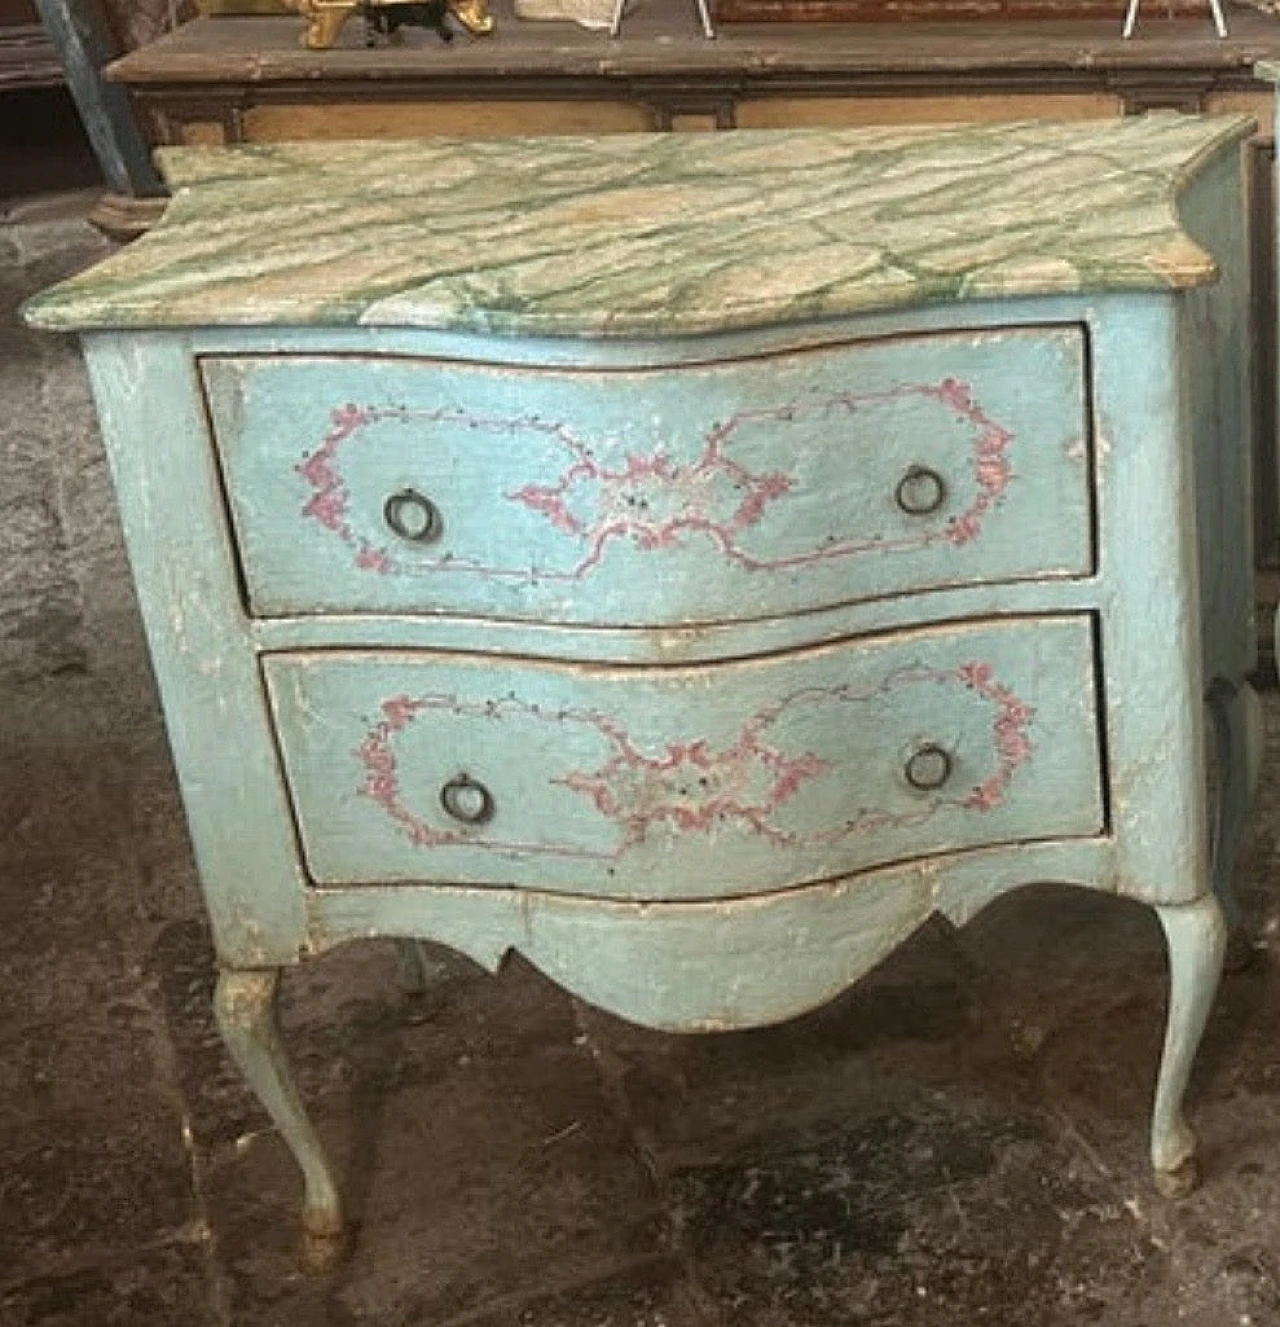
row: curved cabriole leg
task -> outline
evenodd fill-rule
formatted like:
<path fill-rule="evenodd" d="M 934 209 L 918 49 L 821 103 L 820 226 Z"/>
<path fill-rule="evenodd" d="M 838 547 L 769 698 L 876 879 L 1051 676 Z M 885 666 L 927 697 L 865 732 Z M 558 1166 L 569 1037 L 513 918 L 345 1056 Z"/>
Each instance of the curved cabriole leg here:
<path fill-rule="evenodd" d="M 1165 934 L 1169 958 L 1170 989 L 1166 1035 L 1156 1092 L 1152 1123 L 1151 1152 L 1157 1190 L 1167 1198 L 1181 1197 L 1190 1192 L 1199 1180 L 1195 1159 L 1195 1139 L 1183 1116 L 1183 1099 L 1191 1069 L 1220 978 L 1225 947 L 1226 929 L 1216 896 L 1210 894 L 1191 904 L 1156 908 Z"/>
<path fill-rule="evenodd" d="M 320 1143 L 307 1117 L 279 1037 L 277 1009 L 279 969 L 262 970 L 228 970 L 221 972 L 214 999 L 217 1023 L 231 1055 L 277 1127 L 303 1172 L 305 1192 L 302 1216 L 305 1261 L 317 1271 L 332 1264 L 341 1253 L 344 1229 L 340 1198 Z"/>
<path fill-rule="evenodd" d="M 1219 677 L 1208 690 L 1207 698 L 1216 736 L 1220 784 L 1215 820 L 1212 872 L 1213 889 L 1222 908 L 1228 930 L 1227 968 L 1232 971 L 1244 966 L 1250 954 L 1249 942 L 1242 929 L 1240 908 L 1232 879 L 1250 817 L 1260 769 L 1262 749 L 1262 719 L 1260 702 L 1252 686 L 1245 681 L 1233 682 Z"/>

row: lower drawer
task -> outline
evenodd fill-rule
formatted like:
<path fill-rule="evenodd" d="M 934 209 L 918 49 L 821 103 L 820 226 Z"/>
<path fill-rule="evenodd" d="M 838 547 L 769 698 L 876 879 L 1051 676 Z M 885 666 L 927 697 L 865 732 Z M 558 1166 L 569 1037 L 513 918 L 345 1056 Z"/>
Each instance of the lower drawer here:
<path fill-rule="evenodd" d="M 308 868 L 319 885 L 408 881 L 517 886 L 638 899 L 712 898 L 759 892 L 849 873 L 902 858 L 1023 840 L 1098 834 L 1105 826 L 1091 624 L 1086 616 L 952 624 L 749 660 L 686 668 L 591 667 L 428 652 L 335 652 L 269 655 L 264 671 Z"/>

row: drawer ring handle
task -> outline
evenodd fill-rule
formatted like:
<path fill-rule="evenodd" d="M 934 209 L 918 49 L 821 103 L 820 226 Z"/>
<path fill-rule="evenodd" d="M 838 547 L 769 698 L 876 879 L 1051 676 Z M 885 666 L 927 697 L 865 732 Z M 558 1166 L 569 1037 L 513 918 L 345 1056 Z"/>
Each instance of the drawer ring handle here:
<path fill-rule="evenodd" d="M 407 488 L 391 495 L 386 499 L 383 510 L 384 520 L 394 534 L 405 541 L 417 543 L 428 543 L 438 538 L 442 532 L 443 522 L 439 509 L 431 500 L 411 488 Z"/>
<path fill-rule="evenodd" d="M 946 783 L 952 773 L 952 760 L 950 754 L 938 744 L 930 743 L 921 746 L 911 754 L 906 763 L 904 772 L 907 782 L 917 791 L 935 791 Z"/>
<path fill-rule="evenodd" d="M 492 795 L 484 785 L 464 773 L 455 776 L 443 785 L 440 795 L 441 805 L 448 815 L 464 824 L 479 825 L 488 822 L 494 814 L 495 804 Z"/>
<path fill-rule="evenodd" d="M 895 500 L 900 509 L 908 515 L 919 516 L 932 514 L 942 506 L 946 496 L 946 484 L 937 472 L 925 466 L 911 465 L 904 474 L 895 489 Z"/>

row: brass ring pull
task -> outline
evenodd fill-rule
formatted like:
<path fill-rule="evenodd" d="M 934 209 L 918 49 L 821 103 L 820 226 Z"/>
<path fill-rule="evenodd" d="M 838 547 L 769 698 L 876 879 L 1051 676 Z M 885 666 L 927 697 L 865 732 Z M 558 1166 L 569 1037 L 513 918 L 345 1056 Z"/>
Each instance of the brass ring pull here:
<path fill-rule="evenodd" d="M 900 509 L 908 515 L 919 516 L 932 514 L 942 506 L 946 496 L 946 484 L 936 471 L 924 466 L 913 465 L 904 473 L 895 490 L 895 500 Z"/>
<path fill-rule="evenodd" d="M 429 543 L 438 538 L 443 530 L 443 521 L 438 508 L 430 499 L 412 489 L 404 489 L 387 498 L 383 510 L 384 519 L 387 525 L 396 536 L 406 541 L 416 543 Z"/>
<path fill-rule="evenodd" d="M 917 791 L 934 791 L 944 785 L 952 773 L 952 761 L 948 752 L 938 744 L 929 743 L 922 746 L 912 753 L 906 763 L 904 772 L 907 782 Z"/>
<path fill-rule="evenodd" d="M 494 798 L 484 785 L 464 773 L 451 778 L 441 789 L 440 800 L 442 807 L 449 816 L 465 824 L 474 825 L 484 824 L 492 818 L 495 808 Z"/>

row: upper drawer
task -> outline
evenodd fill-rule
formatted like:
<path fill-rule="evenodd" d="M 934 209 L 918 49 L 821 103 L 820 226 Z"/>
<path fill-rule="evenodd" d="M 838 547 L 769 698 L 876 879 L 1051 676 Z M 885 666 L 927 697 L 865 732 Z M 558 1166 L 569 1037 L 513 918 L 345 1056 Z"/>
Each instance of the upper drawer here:
<path fill-rule="evenodd" d="M 263 667 L 310 876 L 321 885 L 408 881 L 525 887 L 627 898 L 704 898 L 762 892 L 844 875 L 896 860 L 1029 839 L 1095 835 L 1105 826 L 1092 624 L 1082 616 L 950 624 L 736 662 L 673 668 L 590 667 L 428 652 L 327 651 L 266 656 Z"/>
<path fill-rule="evenodd" d="M 542 370 L 399 358 L 215 357 L 200 361 L 253 613 L 272 616 L 316 612 L 439 612 L 581 624 L 683 624 L 772 616 L 931 587 L 1089 573 L 1093 561 L 1083 333 L 1074 326 L 909 337 L 660 370 Z"/>

